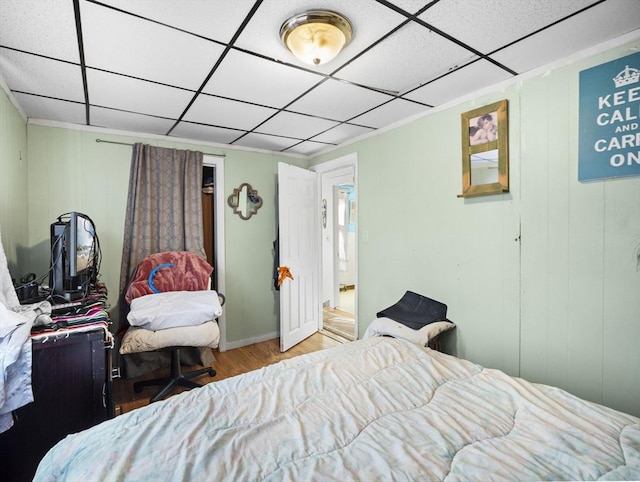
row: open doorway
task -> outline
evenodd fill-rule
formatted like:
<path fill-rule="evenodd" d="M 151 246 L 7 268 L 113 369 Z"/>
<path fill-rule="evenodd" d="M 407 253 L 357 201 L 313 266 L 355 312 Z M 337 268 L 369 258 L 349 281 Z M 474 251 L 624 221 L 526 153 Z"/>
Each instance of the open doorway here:
<path fill-rule="evenodd" d="M 351 340 L 356 339 L 355 322 L 355 291 L 356 287 L 355 276 L 356 269 L 355 260 L 355 228 L 356 224 L 355 201 L 355 186 L 351 184 L 333 185 L 333 211 L 332 215 L 333 227 L 333 264 L 334 282 L 333 291 L 338 293 L 333 298 L 333 303 L 328 298 L 323 306 L 323 328 L 328 331 Z"/>
<path fill-rule="evenodd" d="M 202 192 L 203 214 L 203 240 L 208 261 L 214 268 L 211 287 L 219 293 L 225 294 L 225 264 L 224 219 L 224 156 L 205 155 L 203 161 Z M 217 320 L 220 330 L 220 339 L 218 348 L 220 352 L 226 351 L 226 320 L 225 309 L 222 314 Z"/>
<path fill-rule="evenodd" d="M 357 185 L 356 179 L 357 159 L 356 154 L 315 166 L 314 169 L 319 173 L 322 210 L 322 224 L 321 228 L 322 246 L 322 280 L 323 330 L 350 340 L 358 339 L 357 316 Z"/>

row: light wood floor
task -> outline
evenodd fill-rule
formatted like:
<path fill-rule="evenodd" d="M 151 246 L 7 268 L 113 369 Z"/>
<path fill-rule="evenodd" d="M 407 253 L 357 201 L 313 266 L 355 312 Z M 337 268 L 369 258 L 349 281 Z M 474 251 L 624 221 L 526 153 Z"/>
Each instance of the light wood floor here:
<path fill-rule="evenodd" d="M 216 377 L 202 376 L 194 381 L 202 384 L 212 383 L 278 362 L 278 361 L 336 346 L 348 340 L 332 334 L 325 334 L 318 332 L 282 354 L 280 351 L 278 338 L 230 350 L 222 353 L 214 349 L 215 361 L 212 366 L 217 372 Z M 149 398 L 155 395 L 161 387 L 147 387 L 139 394 L 134 392 L 133 385 L 135 381 L 165 376 L 169 375 L 169 368 L 157 370 L 144 376 L 133 379 L 114 379 L 114 394 L 115 414 L 119 415 L 149 404 Z M 193 367 L 182 367 L 185 372 L 203 367 Z M 176 388 L 172 394 L 178 393 L 184 389 Z"/>
<path fill-rule="evenodd" d="M 350 288 L 346 289 L 341 289 L 339 293 L 338 306 L 333 308 L 326 306 L 323 309 L 323 323 L 324 329 L 331 332 L 351 340 L 356 340 L 355 325 L 355 289 Z"/>
<path fill-rule="evenodd" d="M 356 339 L 355 332 L 355 326 L 354 315 L 336 308 L 331 308 L 325 307 L 323 310 L 323 323 L 324 329 L 348 339 L 352 341 Z"/>

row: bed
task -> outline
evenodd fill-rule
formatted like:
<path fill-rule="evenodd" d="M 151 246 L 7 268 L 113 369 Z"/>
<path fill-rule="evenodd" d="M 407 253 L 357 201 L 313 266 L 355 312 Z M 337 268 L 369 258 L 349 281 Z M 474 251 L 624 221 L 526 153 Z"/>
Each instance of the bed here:
<path fill-rule="evenodd" d="M 481 481 L 498 480 L 640 480 L 640 419 L 575 397 L 561 389 L 530 383 L 398 338 L 373 337 L 290 359 L 252 372 L 210 384 L 128 413 L 60 441 L 40 462 L 34 481 L 186 480 L 275 481 L 334 480 L 338 481 L 415 480 Z"/>

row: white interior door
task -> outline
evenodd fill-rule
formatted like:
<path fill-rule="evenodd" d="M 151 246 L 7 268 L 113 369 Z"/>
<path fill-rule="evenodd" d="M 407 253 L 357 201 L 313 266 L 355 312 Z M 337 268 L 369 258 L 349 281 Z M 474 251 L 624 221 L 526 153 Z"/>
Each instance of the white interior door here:
<path fill-rule="evenodd" d="M 280 288 L 280 351 L 285 351 L 314 333 L 321 328 L 322 310 L 320 299 L 320 232 L 320 212 L 318 198 L 317 173 L 283 163 L 278 163 L 279 243 L 279 266 L 288 267 L 294 279 L 285 279 Z"/>

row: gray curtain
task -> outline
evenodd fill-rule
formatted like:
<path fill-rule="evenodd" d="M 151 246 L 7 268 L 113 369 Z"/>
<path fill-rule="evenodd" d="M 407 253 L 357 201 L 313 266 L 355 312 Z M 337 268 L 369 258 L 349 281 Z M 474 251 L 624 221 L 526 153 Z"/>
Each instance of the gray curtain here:
<path fill-rule="evenodd" d="M 163 148 L 137 143 L 133 147 L 125 222 L 119 293 L 119 316 L 117 333 L 121 336 L 128 326 L 126 319 L 128 305 L 124 299 L 124 294 L 135 269 L 139 262 L 149 255 L 160 252 L 178 250 L 198 253 L 206 259 L 203 243 L 202 200 L 201 196 L 203 152 Z M 131 378 L 168 364 L 169 356 L 165 353 L 142 353 L 123 356 L 120 365 L 126 377 Z M 210 365 L 213 361 L 213 355 L 210 349 L 180 350 L 184 363 Z"/>

